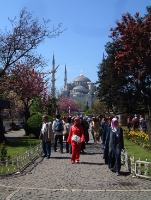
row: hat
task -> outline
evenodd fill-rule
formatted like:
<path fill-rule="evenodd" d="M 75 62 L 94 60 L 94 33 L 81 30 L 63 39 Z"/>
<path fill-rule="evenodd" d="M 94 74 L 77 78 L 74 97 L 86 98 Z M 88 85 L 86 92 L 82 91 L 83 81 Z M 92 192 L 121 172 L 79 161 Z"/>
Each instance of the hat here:
<path fill-rule="evenodd" d="M 79 121 L 79 118 L 77 116 L 75 119 L 74 117 L 74 121 Z"/>

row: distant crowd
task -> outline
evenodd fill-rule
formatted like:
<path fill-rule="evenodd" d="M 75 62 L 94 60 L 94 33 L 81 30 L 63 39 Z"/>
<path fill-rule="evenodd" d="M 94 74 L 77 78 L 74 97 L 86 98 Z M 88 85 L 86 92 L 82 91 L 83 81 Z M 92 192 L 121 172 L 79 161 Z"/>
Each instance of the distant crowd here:
<path fill-rule="evenodd" d="M 144 116 L 142 115 L 141 115 L 138 117 L 135 113 L 134 117 L 131 118 L 129 115 L 127 118 L 127 126 L 130 132 L 130 130 L 137 130 L 139 130 L 137 129 L 141 130 L 141 131 L 146 133 L 147 129 L 146 120 Z"/>

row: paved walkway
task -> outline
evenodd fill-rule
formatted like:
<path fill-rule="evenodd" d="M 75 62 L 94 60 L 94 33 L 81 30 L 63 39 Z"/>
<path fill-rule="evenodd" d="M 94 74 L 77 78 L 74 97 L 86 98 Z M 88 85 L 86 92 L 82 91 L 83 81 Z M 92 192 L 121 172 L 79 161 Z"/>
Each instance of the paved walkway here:
<path fill-rule="evenodd" d="M 86 147 L 85 151 L 88 152 L 84 155 L 81 155 L 81 163 L 77 164 L 70 164 L 70 154 L 57 152 L 53 152 L 50 159 L 43 158 L 39 158 L 35 163 L 27 168 L 23 174 L 0 178 L 0 200 L 33 200 L 58 199 L 65 200 L 70 199 L 77 200 L 88 200 L 92 199 L 99 200 L 126 200 L 124 199 L 133 200 L 151 200 L 151 181 L 131 177 L 123 166 L 121 170 L 122 172 L 120 176 L 116 176 L 115 173 L 111 172 L 108 168 L 104 163 L 103 156 L 103 152 L 99 144 L 95 145 L 92 144 L 92 139 Z"/>
<path fill-rule="evenodd" d="M 26 134 L 25 133 L 24 129 L 22 129 L 18 131 L 8 131 L 6 135 L 5 133 L 5 137 L 7 138 L 11 138 L 10 137 L 12 138 L 21 137 Z"/>

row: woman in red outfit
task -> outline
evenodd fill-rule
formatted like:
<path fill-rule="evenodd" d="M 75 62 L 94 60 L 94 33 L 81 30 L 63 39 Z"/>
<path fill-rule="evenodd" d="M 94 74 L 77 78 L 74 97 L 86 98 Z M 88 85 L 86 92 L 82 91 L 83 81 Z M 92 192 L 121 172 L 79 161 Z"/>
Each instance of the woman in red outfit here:
<path fill-rule="evenodd" d="M 72 152 L 71 163 L 79 162 L 80 153 L 81 147 L 81 143 L 84 142 L 85 142 L 84 131 L 82 125 L 80 125 L 80 121 L 79 118 L 75 118 L 74 121 L 74 125 L 70 127 L 70 130 L 69 135 L 67 141 L 72 147 Z"/>

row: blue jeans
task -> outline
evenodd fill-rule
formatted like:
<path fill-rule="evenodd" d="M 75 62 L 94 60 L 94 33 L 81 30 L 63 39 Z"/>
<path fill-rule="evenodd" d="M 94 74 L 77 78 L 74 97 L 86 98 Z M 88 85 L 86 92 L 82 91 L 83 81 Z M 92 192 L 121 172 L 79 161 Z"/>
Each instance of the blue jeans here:
<path fill-rule="evenodd" d="M 42 141 L 42 146 L 45 157 L 50 157 L 51 153 L 51 141 Z"/>

